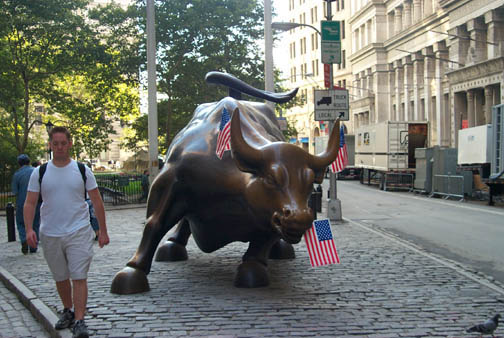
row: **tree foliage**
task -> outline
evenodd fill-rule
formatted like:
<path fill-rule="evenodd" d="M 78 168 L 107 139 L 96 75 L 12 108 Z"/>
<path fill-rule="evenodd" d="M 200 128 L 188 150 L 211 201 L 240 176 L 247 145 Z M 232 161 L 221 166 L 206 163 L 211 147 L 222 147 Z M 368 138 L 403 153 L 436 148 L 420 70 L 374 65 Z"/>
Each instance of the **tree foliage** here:
<path fill-rule="evenodd" d="M 35 120 L 40 118 L 34 114 L 33 103 L 41 103 L 48 108 L 48 114 L 43 122 L 61 120 L 57 124 L 67 124 L 77 137 L 76 156 L 83 150 L 91 154 L 96 154 L 105 149 L 109 142 L 108 136 L 114 119 L 128 117 L 131 113 L 135 114 L 137 95 L 126 88 L 136 88 L 139 57 L 138 52 L 138 34 L 133 9 L 125 10 L 113 5 L 102 8 L 89 9 L 87 0 L 0 0 L 0 72 L 2 76 L 0 87 L 0 109 L 5 113 L 1 117 L 0 136 L 4 141 L 14 146 L 19 154 L 26 150 Z"/>
<path fill-rule="evenodd" d="M 156 32 L 158 63 L 157 67 L 158 77 L 158 91 L 166 93 L 167 99 L 159 104 L 158 115 L 161 152 L 165 152 L 175 134 L 189 121 L 196 106 L 201 103 L 216 101 L 228 95 L 226 88 L 206 84 L 204 80 L 206 73 L 210 71 L 223 71 L 231 74 L 258 88 L 263 87 L 263 63 L 257 42 L 263 35 L 263 13 L 262 2 L 257 0 L 170 0 L 172 1 L 156 1 Z M 147 138 L 146 123 L 147 117 L 143 117 L 133 126 L 137 132 L 134 138 L 130 139 L 128 143 L 130 147 Z M 144 3 L 139 1 L 139 12 L 145 13 Z M 145 28 L 145 16 L 141 21 Z M 143 49 L 145 53 L 145 43 Z"/>

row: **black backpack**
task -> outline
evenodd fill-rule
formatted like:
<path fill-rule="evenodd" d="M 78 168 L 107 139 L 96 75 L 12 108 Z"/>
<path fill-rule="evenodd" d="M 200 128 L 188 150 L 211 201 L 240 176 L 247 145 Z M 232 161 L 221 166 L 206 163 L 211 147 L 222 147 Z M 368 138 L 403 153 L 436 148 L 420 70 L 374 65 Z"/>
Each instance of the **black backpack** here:
<path fill-rule="evenodd" d="M 39 184 L 40 188 L 39 199 L 39 203 L 43 202 L 42 201 L 41 187 L 42 179 L 46 171 L 48 162 L 42 164 L 39 169 Z M 84 199 L 86 199 L 86 184 L 87 178 L 85 172 L 85 165 L 82 163 L 77 161 L 77 164 L 83 180 L 84 184 Z"/>

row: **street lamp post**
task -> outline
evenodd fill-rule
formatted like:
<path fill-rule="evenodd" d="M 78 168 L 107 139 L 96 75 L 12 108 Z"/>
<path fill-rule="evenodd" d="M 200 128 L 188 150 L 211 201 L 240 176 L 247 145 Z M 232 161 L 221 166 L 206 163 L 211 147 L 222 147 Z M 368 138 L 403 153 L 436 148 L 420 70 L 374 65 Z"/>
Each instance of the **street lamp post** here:
<path fill-rule="evenodd" d="M 274 92 L 274 83 L 273 60 L 273 55 L 272 51 L 273 47 L 272 30 L 272 24 L 271 26 L 272 19 L 271 0 L 264 0 L 264 27 L 265 49 L 265 71 L 264 69 L 265 77 L 265 90 L 270 92 Z M 272 102 L 266 101 L 266 103 L 273 111 L 276 105 Z"/>
<path fill-rule="evenodd" d="M 147 66 L 148 88 L 148 129 L 149 151 L 149 179 L 152 181 L 156 177 L 159 171 L 158 160 L 158 127 L 157 104 L 156 65 L 156 56 L 155 33 L 155 26 L 154 22 L 155 18 L 155 5 L 154 0 L 147 0 Z"/>

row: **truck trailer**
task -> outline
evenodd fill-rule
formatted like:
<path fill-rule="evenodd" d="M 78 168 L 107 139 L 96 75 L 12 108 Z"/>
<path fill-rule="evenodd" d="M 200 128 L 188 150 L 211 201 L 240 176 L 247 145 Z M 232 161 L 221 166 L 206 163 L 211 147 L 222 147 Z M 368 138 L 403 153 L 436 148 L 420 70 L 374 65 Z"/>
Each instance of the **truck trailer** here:
<path fill-rule="evenodd" d="M 386 190 L 390 188 L 412 190 L 413 186 L 415 174 L 415 148 L 426 148 L 428 140 L 428 122 L 385 121 L 377 124 L 365 125 L 357 128 L 355 134 L 356 138 L 355 153 L 355 166 L 362 169 L 360 180 L 362 184 L 378 184 L 381 190 Z"/>

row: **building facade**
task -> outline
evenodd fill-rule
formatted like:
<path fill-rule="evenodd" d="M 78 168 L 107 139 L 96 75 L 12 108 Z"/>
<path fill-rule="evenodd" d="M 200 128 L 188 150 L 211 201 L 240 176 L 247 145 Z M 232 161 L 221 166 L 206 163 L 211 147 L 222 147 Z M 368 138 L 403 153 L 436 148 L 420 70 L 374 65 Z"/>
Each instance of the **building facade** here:
<path fill-rule="evenodd" d="M 492 106 L 504 102 L 504 0 L 361 0 L 347 1 L 337 0 L 332 2 L 333 20 L 340 20 L 345 33 L 342 42 L 342 65 L 334 65 L 334 84 L 350 89 L 350 122 L 345 124 L 351 135 L 358 126 L 386 121 L 427 121 L 429 125 L 428 147 L 436 145 L 454 147 L 458 145 L 458 129 L 490 123 Z M 308 28 L 297 28 L 282 38 L 290 39 L 290 87 L 300 87 L 300 92 L 306 99 L 304 105 L 294 109 L 286 116 L 296 121 L 296 127 L 304 137 L 310 137 L 310 141 L 319 134 L 323 135 L 325 131 L 324 124 L 313 122 L 313 86 L 323 87 L 323 66 L 320 62 L 319 40 L 311 50 L 305 46 L 312 47 L 312 30 Z M 319 21 L 324 18 L 326 2 L 313 0 L 289 0 L 289 17 L 291 22 L 304 23 L 320 27 Z M 313 77 L 306 77 L 307 72 L 313 72 Z M 312 19 L 315 10 L 318 17 Z"/>
<path fill-rule="evenodd" d="M 457 134 L 461 128 L 491 123 L 491 106 L 503 102 L 502 91 L 504 66 L 502 49 L 504 1 L 472 0 L 361 0 L 355 2 L 356 6 L 351 9 L 352 52 L 350 56 L 354 88 L 351 109 L 355 125 L 372 124 L 388 120 L 399 121 L 429 121 L 429 146 L 435 145 L 457 147 Z"/>
<path fill-rule="evenodd" d="M 329 129 L 329 121 L 314 121 L 314 89 L 324 89 L 324 66 L 321 62 L 320 35 L 316 30 L 320 31 L 321 21 L 326 20 L 327 10 L 325 1 L 309 0 L 288 0 L 288 10 L 281 20 L 309 25 L 315 28 L 307 27 L 299 27 L 291 30 L 280 37 L 284 46 L 289 46 L 283 50 L 288 50 L 288 65 L 275 61 L 289 77 L 284 84 L 290 88 L 299 87 L 298 95 L 301 99 L 301 104 L 293 108 L 287 113 L 286 117 L 299 133 L 292 141 L 297 143 L 309 152 L 314 153 L 315 137 L 328 135 Z M 333 77 L 334 85 L 347 89 L 353 79 L 347 56 L 351 49 L 351 40 L 348 34 L 350 27 L 346 18 L 350 16 L 349 1 L 340 0 L 331 4 L 332 20 L 341 21 L 341 34 L 342 48 L 341 64 L 333 65 Z M 351 129 L 351 121 L 346 127 Z"/>

